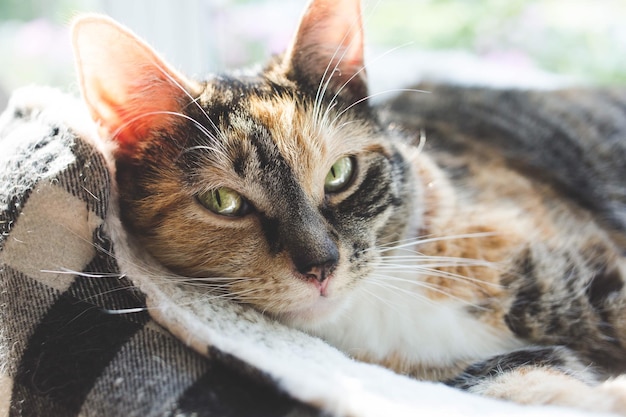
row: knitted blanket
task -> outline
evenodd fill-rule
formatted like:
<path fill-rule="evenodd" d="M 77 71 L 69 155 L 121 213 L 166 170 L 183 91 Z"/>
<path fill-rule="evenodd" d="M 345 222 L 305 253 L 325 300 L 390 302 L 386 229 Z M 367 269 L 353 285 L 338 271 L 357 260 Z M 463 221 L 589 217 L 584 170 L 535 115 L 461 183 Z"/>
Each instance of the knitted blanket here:
<path fill-rule="evenodd" d="M 415 381 L 377 366 L 356 362 L 322 341 L 279 324 L 250 309 L 207 294 L 200 288 L 182 287 L 170 273 L 159 268 L 124 231 L 119 222 L 112 164 L 108 150 L 96 137 L 94 127 L 79 99 L 47 88 L 27 88 L 15 93 L 0 120 L 0 416 L 319 416 L 541 416 L 590 415 L 566 409 L 527 407 L 473 396 L 439 384 Z"/>

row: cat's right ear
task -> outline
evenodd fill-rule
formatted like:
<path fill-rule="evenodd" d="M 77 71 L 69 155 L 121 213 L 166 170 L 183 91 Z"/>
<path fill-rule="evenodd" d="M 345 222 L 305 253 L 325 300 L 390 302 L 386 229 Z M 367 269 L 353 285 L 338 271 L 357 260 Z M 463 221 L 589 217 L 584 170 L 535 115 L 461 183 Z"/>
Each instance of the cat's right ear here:
<path fill-rule="evenodd" d="M 145 146 L 145 142 L 157 131 L 169 131 L 181 118 L 176 115 L 182 108 L 200 94 L 200 86 L 186 78 L 171 68 L 158 56 L 156 52 L 134 34 L 107 17 L 96 15 L 86 15 L 75 20 L 72 29 L 75 60 L 82 94 L 93 118 L 99 125 L 99 132 L 101 136 L 114 140 L 118 146 L 118 154 L 133 157 Z"/>

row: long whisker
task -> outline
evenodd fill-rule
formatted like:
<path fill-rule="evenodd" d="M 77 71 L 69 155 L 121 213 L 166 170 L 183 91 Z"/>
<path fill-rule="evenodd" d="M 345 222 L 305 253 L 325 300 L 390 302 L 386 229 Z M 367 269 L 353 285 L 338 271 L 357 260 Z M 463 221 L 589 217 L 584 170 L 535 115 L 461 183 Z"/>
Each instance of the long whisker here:
<path fill-rule="evenodd" d="M 331 105 L 328 106 L 322 118 L 324 120 L 328 117 L 330 110 L 333 108 L 337 98 L 341 93 L 349 84 L 350 82 L 366 70 L 368 66 L 374 64 L 388 55 L 394 52 L 399 49 L 403 48 L 413 43 L 414 42 L 409 42 L 395 47 L 381 54 L 361 67 L 340 86 L 337 90 L 333 96 L 330 101 Z M 332 126 L 337 119 L 334 119 L 330 125 Z"/>
<path fill-rule="evenodd" d="M 374 292 L 366 288 L 361 288 L 360 291 L 367 294 L 372 297 L 376 299 L 400 315 L 400 311 L 398 310 L 396 305 L 390 302 L 390 301 L 383 298 Z M 375 285 L 380 287 L 387 288 L 386 286 L 381 283 L 374 280 L 372 280 L 368 279 L 368 282 Z"/>
<path fill-rule="evenodd" d="M 39 272 L 46 273 L 59 274 L 70 275 L 74 275 L 81 276 L 89 278 L 111 278 L 120 279 L 125 277 L 125 274 L 115 273 L 95 273 L 79 271 L 72 270 L 68 268 L 61 268 L 58 270 L 49 270 L 43 269 Z"/>
<path fill-rule="evenodd" d="M 380 274 L 372 274 L 372 277 L 380 278 L 384 280 L 405 282 L 406 283 L 438 293 L 455 300 L 478 309 L 485 309 L 483 306 L 477 305 L 467 300 L 454 295 L 442 289 L 438 286 L 434 284 L 416 280 L 409 280 L 397 279 L 397 277 Z M 406 291 L 413 295 L 413 292 L 388 284 L 391 287 L 396 288 L 399 292 Z"/>
<path fill-rule="evenodd" d="M 148 274 L 151 280 L 166 280 L 175 284 L 187 286 L 189 291 L 193 291 L 200 296 L 200 291 L 205 290 L 203 296 L 180 305 L 190 305 L 213 299 L 223 299 L 239 303 L 257 300 L 264 301 L 264 297 L 255 297 L 255 293 L 261 292 L 258 288 L 253 288 L 237 291 L 230 289 L 223 291 L 227 286 L 243 281 L 253 281 L 261 278 L 249 277 L 189 277 L 173 274 L 164 273 L 164 269 L 151 267 L 134 256 L 124 256 L 124 261 L 132 265 L 139 273 Z M 98 271 L 90 272 L 77 271 L 69 268 L 59 267 L 58 270 L 48 269 L 41 269 L 42 273 L 73 275 L 96 279 L 118 280 L 126 278 L 125 274 Z M 68 227 L 66 227 L 67 231 L 89 245 L 94 247 L 96 251 L 119 261 L 122 257 L 98 243 L 84 238 Z M 156 306 L 147 307 L 139 305 L 135 307 L 113 309 L 102 309 L 109 314 L 130 314 L 160 309 L 162 307 Z M 130 286 L 122 286 L 90 295 L 86 300 L 118 291 L 123 291 L 136 287 Z"/>
<path fill-rule="evenodd" d="M 417 256 L 398 259 L 381 260 L 377 263 L 377 267 L 389 270 L 400 270 L 411 271 L 416 268 L 458 268 L 466 268 L 481 267 L 496 270 L 500 270 L 500 265 L 497 263 L 487 261 L 467 259 L 461 258 L 448 260 L 444 257 L 439 258 L 435 257 L 431 259 L 427 257 L 422 258 L 418 256 Z"/>
<path fill-rule="evenodd" d="M 180 306 L 188 306 L 213 300 L 221 299 L 233 302 L 241 302 L 238 298 L 244 295 L 247 301 L 255 298 L 247 296 L 248 293 L 254 293 L 256 289 L 250 289 L 250 290 L 232 293 L 232 292 L 220 294 L 212 293 L 206 293 L 197 299 L 188 301 L 188 302 L 177 304 Z M 159 310 L 162 308 L 158 306 L 151 306 L 149 307 L 123 308 L 124 309 L 104 309 L 104 311 L 109 314 L 129 314 L 147 311 Z"/>
<path fill-rule="evenodd" d="M 346 55 L 349 48 L 344 48 L 342 55 L 337 60 L 337 56 L 349 34 L 353 32 L 355 27 L 361 24 L 358 14 L 353 20 L 348 31 L 344 35 L 341 41 L 335 50 L 326 67 L 316 93 L 314 104 L 314 109 L 313 113 L 315 122 L 323 122 L 325 118 L 320 119 L 321 104 L 332 79 Z M 380 3 L 380 0 L 378 1 L 367 14 L 364 15 L 363 20 L 365 22 L 369 20 Z M 329 71 L 332 64 L 336 60 L 336 63 L 329 74 Z M 363 30 L 360 26 L 359 30 Z M 350 42 L 354 42 L 353 38 Z M 331 103 L 334 101 L 334 98 Z"/>
<path fill-rule="evenodd" d="M 113 315 L 134 314 L 142 312 L 149 311 L 149 307 L 138 307 L 134 308 L 114 309 L 102 309 L 102 311 L 108 314 Z"/>
<path fill-rule="evenodd" d="M 210 299 L 215 298 L 222 298 L 234 300 L 248 297 L 244 297 L 250 294 L 254 294 L 259 292 L 259 290 L 255 288 L 245 289 L 247 290 L 233 291 L 229 291 L 225 293 L 219 294 L 214 293 L 209 291 L 204 294 Z"/>
<path fill-rule="evenodd" d="M 116 136 L 128 126 L 141 118 L 156 115 L 163 115 L 163 114 L 175 116 L 191 121 L 197 129 L 199 129 L 206 138 L 210 139 L 213 146 L 205 145 L 200 145 L 187 148 L 182 151 L 179 156 L 181 156 L 185 153 L 200 149 L 207 150 L 220 155 L 224 160 L 230 160 L 230 158 L 222 147 L 218 146 L 223 142 L 218 141 L 210 131 L 195 119 L 182 113 L 169 111 L 153 111 L 151 112 L 147 112 L 132 118 L 123 124 L 114 132 L 113 136 Z"/>
<path fill-rule="evenodd" d="M 426 276 L 449 279 L 453 281 L 466 282 L 478 286 L 488 286 L 496 288 L 504 288 L 501 284 L 496 283 L 469 276 L 463 275 L 456 273 L 425 267 L 417 266 L 413 268 L 404 270 L 391 270 L 394 272 L 411 272 L 420 274 Z M 413 280 L 394 276 L 393 278 L 398 281 L 413 282 Z M 379 271 L 390 271 L 380 267 Z"/>
<path fill-rule="evenodd" d="M 120 132 L 127 128 L 131 124 L 142 118 L 155 115 L 171 115 L 183 118 L 188 120 L 192 122 L 203 134 L 209 138 L 214 139 L 214 137 L 212 133 L 207 130 L 204 126 L 194 119 L 182 113 L 170 111 L 161 110 L 157 111 L 146 112 L 134 117 L 130 119 L 124 123 L 113 133 L 113 137 L 118 136 Z"/>
<path fill-rule="evenodd" d="M 206 112 L 204 108 L 197 102 L 201 97 L 194 98 L 187 89 L 182 86 L 173 76 L 160 65 L 156 62 L 153 61 L 153 64 L 167 79 L 181 91 L 191 100 L 188 104 L 194 104 L 200 111 L 206 119 L 218 134 L 221 134 L 221 132 L 217 127 L 213 121 Z"/>
<path fill-rule="evenodd" d="M 428 262 L 441 262 L 446 264 L 444 265 L 475 266 L 492 266 L 494 263 L 485 260 L 469 258 L 432 255 L 425 255 L 415 251 L 415 254 L 405 255 L 384 255 L 381 261 L 383 263 L 392 264 L 396 261 L 405 261 Z"/>
<path fill-rule="evenodd" d="M 408 266 L 404 269 L 398 268 L 376 268 L 380 271 L 393 272 L 397 273 L 400 272 L 407 272 L 416 273 L 433 277 L 445 278 L 456 281 L 465 282 L 497 287 L 501 287 L 501 284 L 494 283 L 477 278 L 443 270 L 438 269 L 432 267 L 416 265 L 417 266 Z"/>
<path fill-rule="evenodd" d="M 169 277 L 170 280 L 174 279 L 178 282 L 181 282 L 186 284 L 202 286 L 203 285 L 212 285 L 216 283 L 221 283 L 226 282 L 231 283 L 235 281 L 252 281 L 259 280 L 262 278 L 248 277 L 223 277 L 219 276 L 199 277 L 194 277 L 176 276 L 175 278 Z"/>
<path fill-rule="evenodd" d="M 190 152 L 198 150 L 204 150 L 218 154 L 223 158 L 227 160 L 230 160 L 230 158 L 226 153 L 222 147 L 211 146 L 207 145 L 199 145 L 195 146 L 189 147 L 181 151 L 181 155 Z"/>
<path fill-rule="evenodd" d="M 376 285 L 376 286 L 402 294 L 434 306 L 436 302 L 423 295 L 416 292 L 406 290 L 393 285 L 385 281 L 385 276 L 373 275 L 368 278 L 368 283 Z M 397 312 L 398 312 L 397 308 L 387 300 L 385 300 L 375 294 L 371 294 L 386 304 L 392 307 Z"/>
<path fill-rule="evenodd" d="M 341 49 L 350 31 L 348 30 L 335 50 L 326 67 L 316 93 L 314 101 L 313 120 L 322 122 L 325 119 L 320 119 L 321 104 L 332 79 L 332 78 L 337 71 L 340 64 L 347 52 L 347 48 L 344 49 L 343 53 L 339 58 L 330 72 L 329 71 L 333 62 Z M 352 26 L 358 24 L 356 19 L 352 24 Z"/>
<path fill-rule="evenodd" d="M 390 244 L 384 245 L 378 248 L 379 251 L 384 252 L 415 246 L 436 242 L 449 240 L 462 239 L 482 237 L 490 237 L 498 234 L 495 232 L 479 232 L 475 233 L 471 233 L 455 235 L 439 236 L 424 238 L 407 239 L 406 242 L 398 245 L 390 246 Z"/>
<path fill-rule="evenodd" d="M 390 89 L 368 95 L 360 99 L 355 101 L 351 104 L 338 113 L 330 124 L 334 125 L 339 118 L 340 118 L 348 111 L 352 108 L 363 102 L 381 95 L 400 92 L 430 93 L 429 91 L 417 89 L 403 88 L 397 88 L 393 89 Z"/>

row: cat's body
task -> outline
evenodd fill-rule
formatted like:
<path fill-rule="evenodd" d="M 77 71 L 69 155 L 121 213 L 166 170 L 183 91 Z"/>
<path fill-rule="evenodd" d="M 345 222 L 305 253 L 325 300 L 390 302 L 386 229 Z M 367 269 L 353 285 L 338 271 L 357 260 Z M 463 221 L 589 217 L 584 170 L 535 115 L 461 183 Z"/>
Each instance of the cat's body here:
<path fill-rule="evenodd" d="M 626 146 L 624 95 L 573 93 L 532 93 L 428 87 L 433 93 L 398 97 L 379 112 L 368 105 L 363 69 L 361 27 L 358 20 L 358 2 L 316 0 L 309 6 L 291 48 L 258 73 L 214 77 L 203 83 L 188 80 L 166 66 L 146 45 L 105 18 L 89 17 L 79 21 L 74 32 L 77 60 L 85 99 L 104 136 L 115 139 L 121 214 L 125 226 L 152 256 L 182 277 L 201 278 L 216 293 L 249 305 L 292 326 L 318 335 L 357 359 L 377 363 L 418 378 L 442 381 L 471 391 L 528 403 L 556 403 L 610 411 L 626 411 L 626 392 L 619 382 L 592 388 L 585 384 L 626 371 L 626 314 L 623 195 L 620 170 Z M 596 101 L 611 103 L 611 117 L 593 111 Z M 585 117 L 599 126 L 585 134 Z M 536 114 L 555 113 L 549 122 Z"/>
<path fill-rule="evenodd" d="M 620 205 L 625 197 L 619 186 L 624 174 L 625 93 L 584 89 L 556 92 L 505 91 L 425 85 L 430 95 L 398 97 L 388 105 L 386 120 L 417 138 L 421 129 L 429 139 L 424 152 L 430 155 L 443 172 L 453 195 L 445 197 L 442 204 L 449 204 L 447 216 L 435 215 L 434 236 L 469 233 L 476 231 L 494 232 L 492 236 L 472 241 L 459 240 L 451 243 L 455 248 L 419 249 L 427 253 L 462 252 L 456 256 L 498 261 L 493 281 L 498 287 L 480 286 L 467 281 L 452 283 L 449 293 L 475 288 L 473 301 L 479 308 L 469 310 L 503 329 L 498 333 L 503 337 L 509 330 L 526 344 L 567 346 L 585 357 L 586 362 L 600 365 L 616 374 L 624 371 L 626 364 L 623 347 L 626 331 L 622 318 L 626 317 L 623 288 L 624 260 L 624 218 Z M 489 277 L 489 272 L 482 271 L 472 276 Z"/>

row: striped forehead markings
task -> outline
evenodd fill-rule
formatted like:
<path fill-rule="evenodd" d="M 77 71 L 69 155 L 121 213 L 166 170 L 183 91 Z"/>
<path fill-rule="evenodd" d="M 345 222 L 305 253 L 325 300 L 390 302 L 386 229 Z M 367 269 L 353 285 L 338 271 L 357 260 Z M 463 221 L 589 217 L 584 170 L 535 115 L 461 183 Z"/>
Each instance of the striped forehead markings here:
<path fill-rule="evenodd" d="M 259 164 L 260 173 L 256 179 L 260 181 L 266 189 L 276 200 L 280 200 L 284 197 L 292 197 L 289 199 L 296 202 L 299 192 L 298 182 L 292 168 L 281 153 L 277 146 L 272 139 L 268 132 L 259 130 L 249 137 L 249 143 L 254 150 L 254 154 Z"/>

